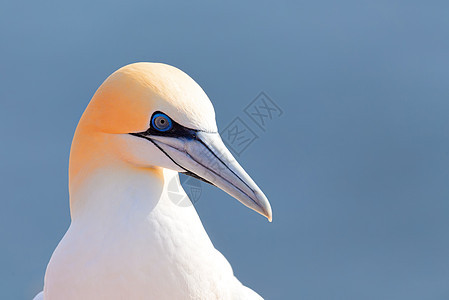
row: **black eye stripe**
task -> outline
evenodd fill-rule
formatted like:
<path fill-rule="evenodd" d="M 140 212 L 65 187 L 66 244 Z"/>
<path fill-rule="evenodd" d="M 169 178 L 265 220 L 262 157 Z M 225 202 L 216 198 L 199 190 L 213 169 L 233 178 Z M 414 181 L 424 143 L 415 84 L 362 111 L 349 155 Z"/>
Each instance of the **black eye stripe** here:
<path fill-rule="evenodd" d="M 151 122 L 150 126 L 145 132 L 139 133 L 147 136 L 150 135 L 164 136 L 173 137 L 181 137 L 193 139 L 196 139 L 196 132 L 200 131 L 188 128 L 178 123 L 171 118 L 166 114 L 162 112 L 158 111 L 155 111 L 151 117 L 151 120 L 153 120 L 154 116 L 163 115 L 168 116 L 166 117 L 170 118 L 171 123 L 171 127 L 169 130 L 165 131 L 160 131 L 155 128 L 153 128 L 153 123 L 155 122 Z"/>
<path fill-rule="evenodd" d="M 180 124 L 174 120 L 168 115 L 160 111 L 156 111 L 151 115 L 149 127 L 146 131 L 142 132 L 129 133 L 136 136 L 144 137 L 148 137 L 152 135 L 160 136 L 175 137 L 181 137 L 191 139 L 197 139 L 197 132 L 217 133 L 218 132 L 200 130 L 196 129 L 192 129 L 184 126 Z M 152 122 L 153 118 L 156 114 L 162 114 L 170 118 L 172 125 L 171 129 L 163 132 L 159 131 L 152 126 Z"/>

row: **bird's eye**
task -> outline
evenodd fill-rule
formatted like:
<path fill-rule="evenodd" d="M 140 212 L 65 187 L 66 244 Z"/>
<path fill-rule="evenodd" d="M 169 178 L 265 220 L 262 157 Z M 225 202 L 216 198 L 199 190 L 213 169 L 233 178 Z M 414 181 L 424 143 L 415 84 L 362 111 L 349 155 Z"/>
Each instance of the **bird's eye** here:
<path fill-rule="evenodd" d="M 157 113 L 153 115 L 152 120 L 152 126 L 157 130 L 163 132 L 165 132 L 171 129 L 172 127 L 172 122 L 170 118 L 166 115 L 162 113 Z"/>

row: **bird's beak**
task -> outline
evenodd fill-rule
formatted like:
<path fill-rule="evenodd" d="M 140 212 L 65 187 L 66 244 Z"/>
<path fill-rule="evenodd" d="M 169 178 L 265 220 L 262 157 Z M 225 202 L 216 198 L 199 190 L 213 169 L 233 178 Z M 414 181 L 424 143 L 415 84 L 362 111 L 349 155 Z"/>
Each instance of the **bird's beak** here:
<path fill-rule="evenodd" d="M 234 158 L 228 149 L 227 149 L 218 133 L 208 133 L 197 131 L 193 138 L 152 135 L 147 137 L 177 165 L 186 170 L 185 174 L 198 178 L 218 187 L 232 196 L 248 207 L 268 218 L 271 223 L 272 217 L 272 212 L 270 204 L 267 198 L 256 184 Z"/>

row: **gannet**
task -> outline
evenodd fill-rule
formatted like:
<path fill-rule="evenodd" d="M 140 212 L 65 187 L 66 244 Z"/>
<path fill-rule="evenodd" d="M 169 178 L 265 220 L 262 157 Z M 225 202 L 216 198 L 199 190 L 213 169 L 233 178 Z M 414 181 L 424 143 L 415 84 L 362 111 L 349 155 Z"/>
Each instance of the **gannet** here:
<path fill-rule="evenodd" d="M 74 134 L 69 161 L 69 188 L 71 225 L 52 255 L 46 270 L 43 290 L 34 299 L 56 300 L 123 299 L 262 299 L 257 293 L 246 287 L 234 276 L 230 264 L 211 242 L 193 206 L 180 206 L 170 199 L 166 185 L 174 179 L 182 192 L 178 173 L 183 173 L 205 181 L 221 189 L 271 221 L 272 213 L 268 200 L 260 189 L 228 151 L 218 133 L 214 109 L 207 95 L 193 79 L 177 68 L 162 63 L 134 63 L 121 68 L 108 77 L 97 90 L 82 116 Z"/>

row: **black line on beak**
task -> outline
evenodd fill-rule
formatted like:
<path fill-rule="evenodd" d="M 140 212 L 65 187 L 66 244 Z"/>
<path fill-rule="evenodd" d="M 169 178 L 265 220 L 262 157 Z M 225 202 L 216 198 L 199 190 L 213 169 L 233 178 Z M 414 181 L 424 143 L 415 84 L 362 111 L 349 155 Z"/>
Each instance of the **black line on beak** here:
<path fill-rule="evenodd" d="M 197 142 L 198 141 L 215 156 L 227 169 L 231 172 L 244 184 L 254 193 L 255 193 L 253 189 L 241 178 L 216 154 L 204 141 L 197 137 L 196 138 Z M 246 194 L 246 193 L 242 191 L 242 192 Z M 248 197 L 250 196 L 248 195 L 247 195 Z"/>
<path fill-rule="evenodd" d="M 186 171 L 182 172 L 184 174 L 200 180 L 211 185 L 215 186 L 214 184 L 205 179 L 198 175 L 194 173 L 182 166 L 178 163 L 163 149 L 154 141 L 152 139 L 141 133 L 131 133 L 129 134 L 138 137 L 143 138 L 151 142 L 162 152 L 176 165 L 182 169 Z"/>

